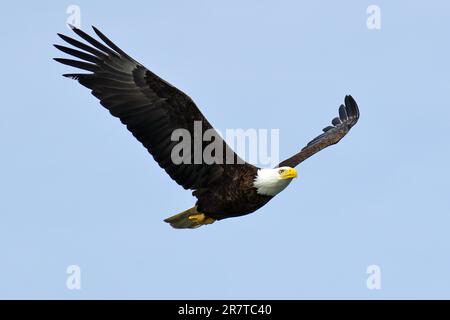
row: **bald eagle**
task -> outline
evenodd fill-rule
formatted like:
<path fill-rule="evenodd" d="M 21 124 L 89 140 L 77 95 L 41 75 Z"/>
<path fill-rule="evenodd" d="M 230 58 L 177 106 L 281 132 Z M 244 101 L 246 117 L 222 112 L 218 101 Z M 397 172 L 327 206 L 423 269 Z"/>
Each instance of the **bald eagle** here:
<path fill-rule="evenodd" d="M 298 153 L 280 163 L 274 168 L 259 168 L 242 160 L 222 139 L 218 134 L 214 134 L 214 141 L 221 143 L 224 152 L 217 152 L 212 163 L 189 161 L 175 163 L 171 158 L 171 153 L 178 141 L 173 141 L 172 134 L 176 129 L 183 129 L 192 133 L 196 122 L 200 122 L 202 132 L 211 131 L 216 132 L 189 96 L 162 79 L 129 56 L 97 29 L 93 27 L 94 31 L 103 43 L 72 25 L 72 29 L 85 43 L 64 35 L 58 34 L 63 40 L 75 48 L 58 45 L 54 46 L 63 52 L 79 59 L 54 58 L 58 62 L 89 72 L 64 74 L 64 76 L 76 80 L 82 85 L 90 89 L 92 94 L 100 100 L 101 105 L 122 122 L 133 135 L 147 150 L 172 179 L 184 188 L 192 190 L 197 200 L 194 207 L 163 220 L 175 228 L 194 228 L 227 218 L 245 215 L 253 212 L 263 206 L 292 182 L 297 176 L 296 166 L 319 151 L 340 141 L 358 121 L 359 109 L 354 99 L 349 95 L 345 97 L 345 103 L 339 107 L 339 116 L 332 120 L 332 125 L 325 128 L 322 133 L 311 141 Z M 188 152 L 184 155 L 190 160 L 194 155 Z M 233 162 L 224 161 L 230 154 Z M 201 148 L 206 148 L 206 142 L 201 142 Z"/>

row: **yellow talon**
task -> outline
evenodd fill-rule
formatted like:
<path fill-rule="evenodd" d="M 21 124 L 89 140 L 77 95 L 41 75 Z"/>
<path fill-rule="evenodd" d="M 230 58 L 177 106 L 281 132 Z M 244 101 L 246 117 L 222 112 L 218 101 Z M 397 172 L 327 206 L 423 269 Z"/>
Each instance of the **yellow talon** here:
<path fill-rule="evenodd" d="M 207 224 L 211 224 L 215 222 L 215 219 L 208 217 L 205 214 L 201 213 L 202 214 L 198 214 L 189 216 L 189 220 L 191 220 L 199 224 L 203 225 Z"/>

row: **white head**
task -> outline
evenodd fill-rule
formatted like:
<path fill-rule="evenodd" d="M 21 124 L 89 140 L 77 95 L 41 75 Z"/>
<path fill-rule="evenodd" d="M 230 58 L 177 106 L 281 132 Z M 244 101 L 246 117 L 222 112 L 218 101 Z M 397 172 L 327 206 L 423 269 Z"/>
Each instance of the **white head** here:
<path fill-rule="evenodd" d="M 286 188 L 292 180 L 292 179 L 297 177 L 297 173 L 296 169 L 289 167 L 278 167 L 280 168 L 268 169 L 259 169 L 256 176 L 253 184 L 259 194 L 263 195 L 274 196 Z"/>

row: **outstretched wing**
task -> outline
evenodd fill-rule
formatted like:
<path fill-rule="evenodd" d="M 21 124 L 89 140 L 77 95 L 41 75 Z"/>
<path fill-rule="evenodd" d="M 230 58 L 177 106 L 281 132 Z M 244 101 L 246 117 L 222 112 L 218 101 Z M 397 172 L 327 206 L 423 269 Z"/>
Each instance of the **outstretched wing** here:
<path fill-rule="evenodd" d="M 78 49 L 55 45 L 60 50 L 81 60 L 55 58 L 57 62 L 91 72 L 66 74 L 64 76 L 77 80 L 81 84 L 92 90 L 92 94 L 99 99 L 101 104 L 114 116 L 119 118 L 122 123 L 126 125 L 128 129 L 146 148 L 158 163 L 170 176 L 174 180 L 186 189 L 206 188 L 220 180 L 225 169 L 225 155 L 229 161 L 231 156 L 236 161 L 248 165 L 232 151 L 214 130 L 213 140 L 220 139 L 224 150 L 222 159 L 216 158 L 208 164 L 194 159 L 194 142 L 189 153 L 189 161 L 176 164 L 171 159 L 172 150 L 178 142 L 171 139 L 172 133 L 177 129 L 187 129 L 193 138 L 195 123 L 201 123 L 201 133 L 203 137 L 204 131 L 213 129 L 192 100 L 184 93 L 159 77 L 129 56 L 93 26 L 95 32 L 104 44 L 98 41 L 79 29 L 72 27 L 73 31 L 89 44 L 84 43 L 64 35 L 57 34 L 65 41 Z M 202 140 L 201 154 L 206 145 Z"/>
<path fill-rule="evenodd" d="M 312 140 L 297 154 L 281 162 L 278 166 L 280 167 L 285 166 L 294 167 L 321 150 L 331 145 L 338 143 L 349 131 L 357 122 L 359 118 L 359 109 L 354 99 L 349 94 L 345 98 L 345 105 L 341 105 L 339 109 L 339 117 L 334 118 L 332 121 L 332 126 L 329 126 L 323 129 L 323 133 Z"/>

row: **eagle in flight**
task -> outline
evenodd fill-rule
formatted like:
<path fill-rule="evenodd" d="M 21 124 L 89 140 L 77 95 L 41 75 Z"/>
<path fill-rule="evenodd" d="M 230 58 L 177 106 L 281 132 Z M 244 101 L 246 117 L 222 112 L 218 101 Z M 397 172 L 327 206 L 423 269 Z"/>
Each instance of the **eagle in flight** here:
<path fill-rule="evenodd" d="M 340 141 L 358 121 L 359 109 L 354 99 L 347 95 L 343 104 L 339 107 L 339 115 L 315 138 L 296 154 L 278 164 L 275 168 L 259 168 L 242 160 L 220 137 L 189 96 L 159 77 L 128 55 L 97 29 L 92 27 L 102 43 L 76 27 L 70 27 L 85 43 L 61 34 L 57 34 L 73 48 L 55 44 L 57 49 L 78 59 L 54 58 L 60 63 L 83 70 L 85 73 L 70 73 L 63 76 L 76 80 L 82 85 L 90 89 L 92 94 L 100 100 L 101 105 L 122 122 L 137 140 L 141 142 L 159 165 L 173 180 L 186 189 L 191 189 L 197 200 L 194 207 L 163 220 L 175 228 L 194 228 L 227 218 L 249 214 L 262 207 L 276 195 L 289 185 L 293 178 L 297 177 L 296 166 L 319 151 Z M 223 152 L 215 152 L 214 161 L 208 163 L 191 161 L 174 162 L 171 157 L 173 149 L 180 142 L 172 140 L 172 133 L 179 128 L 194 133 L 195 123 L 200 123 L 202 132 L 214 131 L 214 141 L 223 145 Z M 183 159 L 193 160 L 194 152 L 185 152 Z M 203 141 L 200 146 L 203 150 L 208 145 Z"/>

